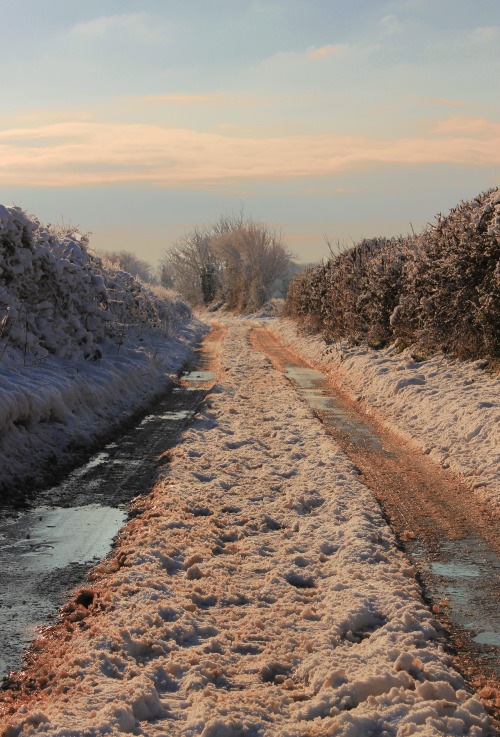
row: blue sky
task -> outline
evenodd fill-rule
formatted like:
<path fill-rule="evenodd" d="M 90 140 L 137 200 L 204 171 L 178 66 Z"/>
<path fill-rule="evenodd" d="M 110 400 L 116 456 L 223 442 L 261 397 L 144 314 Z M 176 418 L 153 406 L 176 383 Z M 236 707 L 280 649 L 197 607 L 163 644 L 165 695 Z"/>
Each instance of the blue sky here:
<path fill-rule="evenodd" d="M 0 114 L 0 202 L 20 204 L 45 222 L 71 222 L 92 233 L 92 244 L 99 249 L 125 248 L 154 263 L 175 238 L 190 228 L 243 208 L 247 214 L 281 229 L 291 249 L 301 261 L 316 261 L 327 253 L 324 236 L 349 242 L 373 235 L 392 235 L 420 228 L 461 201 L 500 183 L 500 5 L 497 0 L 404 0 L 388 2 L 346 0 L 159 0 L 127 1 L 20 0 L 1 3 L 0 72 L 3 81 Z"/>

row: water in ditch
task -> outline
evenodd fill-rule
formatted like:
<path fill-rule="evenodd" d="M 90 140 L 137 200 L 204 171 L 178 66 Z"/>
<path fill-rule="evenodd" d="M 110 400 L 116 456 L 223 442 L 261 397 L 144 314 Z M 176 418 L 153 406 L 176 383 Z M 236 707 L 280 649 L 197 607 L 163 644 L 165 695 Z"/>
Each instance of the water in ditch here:
<path fill-rule="evenodd" d="M 37 506 L 0 521 L 0 678 L 21 667 L 23 652 L 36 635 L 36 628 L 51 622 L 66 599 L 69 590 L 82 582 L 86 572 L 110 551 L 113 539 L 127 518 L 127 508 L 134 497 L 147 492 L 154 482 L 158 457 L 176 443 L 181 433 L 192 420 L 217 375 L 197 367 L 182 376 L 180 384 L 156 402 L 152 409 L 59 483 L 39 493 Z"/>

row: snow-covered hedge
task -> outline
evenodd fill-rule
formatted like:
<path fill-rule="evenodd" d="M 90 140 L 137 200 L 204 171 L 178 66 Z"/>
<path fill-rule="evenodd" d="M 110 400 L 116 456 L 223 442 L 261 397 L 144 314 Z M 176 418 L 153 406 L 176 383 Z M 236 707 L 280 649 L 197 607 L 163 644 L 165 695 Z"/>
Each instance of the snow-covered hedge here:
<path fill-rule="evenodd" d="M 0 501 L 22 498 L 31 485 L 27 481 L 43 482 L 53 466 L 72 462 L 78 448 L 90 446 L 135 411 L 143 408 L 171 385 L 183 364 L 191 356 L 191 347 L 207 329 L 193 318 L 190 308 L 173 292 L 143 284 L 118 267 L 92 253 L 85 238 L 70 230 L 60 231 L 42 225 L 19 209 L 0 206 Z"/>
<path fill-rule="evenodd" d="M 83 358 L 97 360 L 102 356 L 106 341 L 121 345 L 130 331 L 169 335 L 191 316 L 190 308 L 178 298 L 159 287 L 146 286 L 124 271 L 89 251 L 87 240 L 71 229 L 61 232 L 41 225 L 35 218 L 28 217 L 19 207 L 0 207 L 0 355 L 7 347 L 21 350 L 27 360 L 42 359 L 50 355 L 75 360 Z"/>
<path fill-rule="evenodd" d="M 306 323 L 331 341 L 347 338 L 366 340 L 374 345 L 384 344 L 398 338 L 406 345 L 417 343 L 425 354 L 440 350 L 456 353 L 460 358 L 500 357 L 500 192 L 496 189 L 479 195 L 473 201 L 460 203 L 447 217 L 438 216 L 436 223 L 419 235 L 389 239 L 381 238 L 365 240 L 326 263 L 306 270 L 292 280 L 287 298 L 287 315 Z"/>

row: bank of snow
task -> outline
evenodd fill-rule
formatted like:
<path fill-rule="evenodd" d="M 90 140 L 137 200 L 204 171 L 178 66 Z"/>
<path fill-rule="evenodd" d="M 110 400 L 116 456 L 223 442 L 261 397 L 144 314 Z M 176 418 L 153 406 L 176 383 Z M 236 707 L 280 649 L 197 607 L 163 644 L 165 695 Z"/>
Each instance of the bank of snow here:
<path fill-rule="evenodd" d="M 149 497 L 136 503 L 136 516 L 123 528 L 114 558 L 95 572 L 94 585 L 78 595 L 55 634 L 46 631 L 35 647 L 32 669 L 24 676 L 42 689 L 34 701 L 21 707 L 3 722 L 6 737 L 26 737 L 31 734 L 70 737 L 127 734 L 180 737 L 365 737 L 369 735 L 475 737 L 487 735 L 489 721 L 480 702 L 468 692 L 440 644 L 435 621 L 422 601 L 414 570 L 398 548 L 371 492 L 361 483 L 357 471 L 282 375 L 270 367 L 266 357 L 250 348 L 247 325 L 230 319 L 217 383 L 201 413 L 170 456 L 165 473 Z"/>
<path fill-rule="evenodd" d="M 46 471 L 47 463 L 56 464 L 64 460 L 76 447 L 87 444 L 152 399 L 155 394 L 165 390 L 189 353 L 190 346 L 203 332 L 203 326 L 193 319 L 190 309 L 176 295 L 143 284 L 91 252 L 85 239 L 73 231 L 57 232 L 42 225 L 19 209 L 0 207 L 0 488 L 6 489 L 30 478 L 36 479 Z"/>
<path fill-rule="evenodd" d="M 423 360 L 419 356 L 416 361 L 410 348 L 400 353 L 395 345 L 382 350 L 373 350 L 365 345 L 353 346 L 346 341 L 329 347 L 319 336 L 303 334 L 294 322 L 284 319 L 274 320 L 265 320 L 267 328 L 311 363 L 317 366 L 362 403 L 367 410 L 383 418 L 392 430 L 410 439 L 433 460 L 459 474 L 486 506 L 500 514 L 500 377 L 484 371 L 485 362 L 459 361 L 442 354 Z"/>

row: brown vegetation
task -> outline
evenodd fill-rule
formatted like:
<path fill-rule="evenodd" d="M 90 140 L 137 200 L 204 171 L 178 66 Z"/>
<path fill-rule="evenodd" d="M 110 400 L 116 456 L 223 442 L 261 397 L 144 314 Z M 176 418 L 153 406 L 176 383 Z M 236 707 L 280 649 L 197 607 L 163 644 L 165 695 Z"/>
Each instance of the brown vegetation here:
<path fill-rule="evenodd" d="M 380 238 L 366 240 L 332 258 L 326 263 L 305 270 L 292 279 L 287 298 L 287 314 L 321 333 L 331 342 L 346 338 L 356 341 L 363 340 L 376 347 L 397 339 L 404 345 L 417 344 L 422 352 L 427 354 L 440 350 L 465 358 L 500 358 L 500 192 L 496 188 L 478 196 L 473 201 L 461 203 L 446 217 L 438 216 L 436 223 L 419 235 L 388 239 Z"/>
<path fill-rule="evenodd" d="M 173 286 L 194 305 L 207 306 L 215 302 L 224 303 L 227 308 L 239 312 L 250 312 L 259 308 L 271 296 L 284 296 L 290 275 L 291 257 L 279 234 L 264 224 L 239 217 L 221 217 L 217 223 L 203 228 L 198 228 L 182 237 L 171 249 L 165 252 L 161 267 L 162 282 L 167 286 Z"/>

